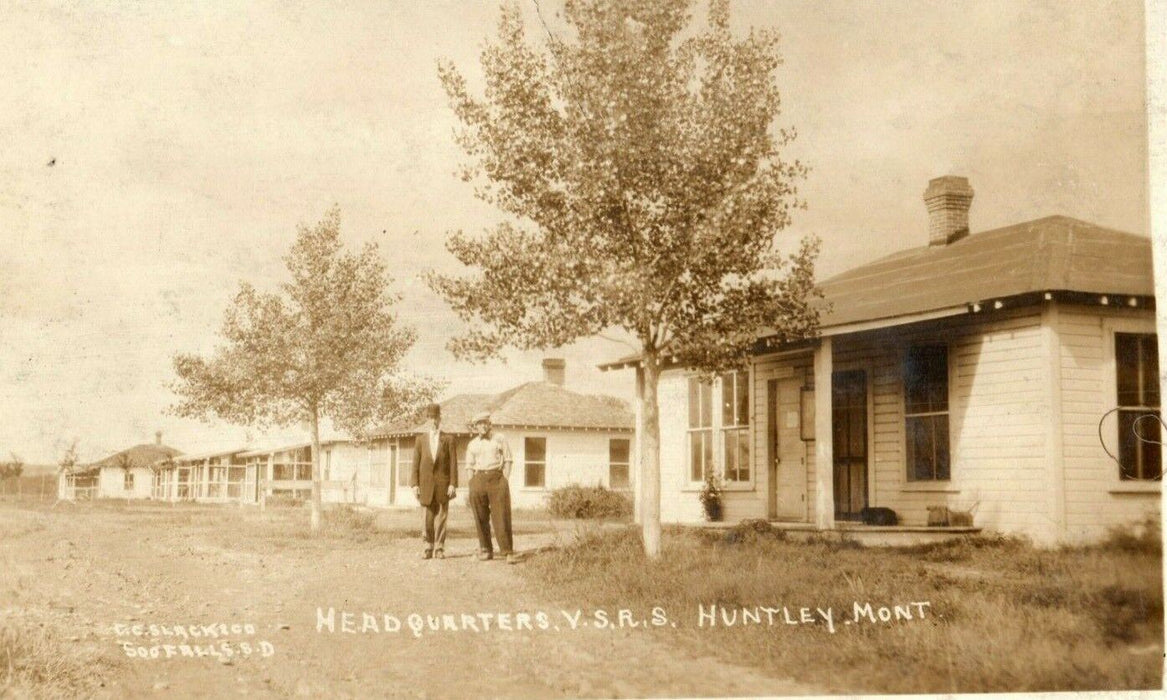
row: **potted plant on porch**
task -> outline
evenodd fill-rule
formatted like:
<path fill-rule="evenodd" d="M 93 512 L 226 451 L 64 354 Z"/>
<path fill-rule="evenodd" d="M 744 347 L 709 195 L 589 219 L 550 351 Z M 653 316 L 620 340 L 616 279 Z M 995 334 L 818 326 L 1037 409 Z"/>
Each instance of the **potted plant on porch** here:
<path fill-rule="evenodd" d="M 706 519 L 711 522 L 720 522 L 723 516 L 722 485 L 720 478 L 711 471 L 706 475 L 704 484 L 699 494 L 699 499 L 702 505 Z"/>

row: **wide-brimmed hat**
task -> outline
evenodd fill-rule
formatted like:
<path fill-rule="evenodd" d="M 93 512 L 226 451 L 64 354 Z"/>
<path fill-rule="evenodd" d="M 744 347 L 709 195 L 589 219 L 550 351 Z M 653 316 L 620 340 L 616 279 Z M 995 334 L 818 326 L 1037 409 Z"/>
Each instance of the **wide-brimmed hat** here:
<path fill-rule="evenodd" d="M 491 413 L 483 411 L 485 412 L 480 412 L 474 415 L 470 422 L 471 425 L 475 425 L 483 423 L 490 424 L 491 422 Z"/>

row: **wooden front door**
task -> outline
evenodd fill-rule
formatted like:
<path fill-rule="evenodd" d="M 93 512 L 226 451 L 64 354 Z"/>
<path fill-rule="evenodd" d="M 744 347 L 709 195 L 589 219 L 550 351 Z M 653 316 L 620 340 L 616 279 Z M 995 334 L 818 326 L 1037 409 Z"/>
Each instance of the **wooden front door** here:
<path fill-rule="evenodd" d="M 806 494 L 807 482 L 804 444 L 801 439 L 800 412 L 800 379 L 789 378 L 767 380 L 767 427 L 768 463 L 770 479 L 769 512 L 771 517 L 781 520 L 805 521 L 807 514 Z"/>
<path fill-rule="evenodd" d="M 864 370 L 836 371 L 832 376 L 832 411 L 834 494 L 835 520 L 858 520 L 862 509 L 867 506 L 868 475 L 867 470 L 868 453 L 867 444 L 867 376 Z"/>

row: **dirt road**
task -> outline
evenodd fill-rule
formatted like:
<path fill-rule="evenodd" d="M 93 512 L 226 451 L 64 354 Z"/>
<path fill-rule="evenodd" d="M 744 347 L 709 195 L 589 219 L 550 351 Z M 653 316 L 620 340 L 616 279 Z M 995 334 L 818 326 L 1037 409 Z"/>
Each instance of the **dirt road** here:
<path fill-rule="evenodd" d="M 102 661 L 93 670 L 106 676 L 98 694 L 115 697 L 159 694 L 216 697 L 231 694 L 276 695 L 459 697 L 470 695 L 517 697 L 585 696 L 619 697 L 802 694 L 814 689 L 709 658 L 691 658 L 669 647 L 650 625 L 651 611 L 634 611 L 637 627 L 599 626 L 592 610 L 567 609 L 546 600 L 505 563 L 476 561 L 472 531 L 465 513 L 455 511 L 446 561 L 423 561 L 412 529 L 413 513 L 380 514 L 375 529 L 314 539 L 302 536 L 303 512 L 204 507 L 78 505 L 28 508 L 0 504 L 0 609 L 46 622 L 68 643 L 98 652 Z M 519 548 L 529 557 L 571 535 L 547 523 L 517 523 Z M 208 649 L 210 641 L 221 656 L 185 656 L 181 647 Z M 135 658 L 155 647 L 158 658 Z M 128 657 L 121 642 L 130 642 L 134 658 Z M 224 660 L 223 641 L 235 655 Z"/>

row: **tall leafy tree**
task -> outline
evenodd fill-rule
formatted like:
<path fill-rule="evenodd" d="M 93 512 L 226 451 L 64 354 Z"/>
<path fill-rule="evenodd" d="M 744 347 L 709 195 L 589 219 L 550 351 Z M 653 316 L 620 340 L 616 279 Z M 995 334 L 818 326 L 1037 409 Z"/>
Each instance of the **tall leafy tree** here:
<path fill-rule="evenodd" d="M 790 255 L 780 252 L 775 235 L 790 224 L 792 211 L 802 205 L 795 186 L 805 173 L 804 165 L 781 156 L 795 132 L 775 127 L 781 104 L 775 73 L 780 63 L 777 33 L 756 29 L 739 38 L 730 31 L 727 1 L 711 0 L 706 23 L 694 28 L 691 0 L 566 0 L 563 13 L 570 32 L 561 38 L 543 26 L 543 41 L 529 41 L 518 7 L 503 7 L 496 36 L 480 54 L 486 91 L 475 96 L 456 66 L 439 64 L 439 76 L 462 126 L 455 138 L 469 156 L 462 177 L 477 185 L 476 194 L 508 216 L 479 237 L 456 232 L 447 241 L 447 249 L 471 271 L 468 275 L 431 274 L 429 282 L 470 326 L 451 346 L 457 356 L 487 358 L 506 345 L 528 350 L 555 347 L 610 329 L 624 329 L 639 347 L 638 382 L 641 502 L 644 548 L 651 557 L 660 552 L 658 379 L 669 360 L 710 373 L 742 365 L 760 328 L 787 339 L 811 336 L 817 329 L 813 267 L 818 241 L 803 240 Z"/>
<path fill-rule="evenodd" d="M 399 419 L 416 411 L 421 402 L 430 400 L 437 388 L 433 381 L 402 370 L 401 361 L 415 340 L 414 330 L 400 324 L 392 308 L 400 297 L 389 290 L 392 282 L 374 244 L 367 245 L 358 255 L 342 250 L 339 209 L 333 208 L 316 226 L 301 226 L 292 248 L 284 259 L 291 279 L 276 293 L 264 293 L 243 282 L 224 318 L 221 331 L 224 342 L 209 359 L 184 353 L 173 358 L 177 380 L 172 387 L 180 400 L 171 408 L 175 415 L 205 419 L 214 416 L 232 423 L 261 427 L 307 424 L 310 434 L 312 469 L 311 530 L 319 529 L 321 504 L 320 424 L 326 418 L 343 431 L 358 436 L 380 423 Z"/>

